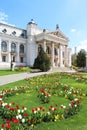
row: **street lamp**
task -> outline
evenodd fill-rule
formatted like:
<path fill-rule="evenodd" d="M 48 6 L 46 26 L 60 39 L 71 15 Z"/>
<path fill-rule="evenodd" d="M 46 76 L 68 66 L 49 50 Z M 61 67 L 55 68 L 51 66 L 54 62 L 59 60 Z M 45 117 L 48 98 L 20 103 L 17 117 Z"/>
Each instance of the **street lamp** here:
<path fill-rule="evenodd" d="M 9 53 L 11 54 L 11 58 L 10 69 L 12 72 L 14 69 L 13 62 L 13 58 L 14 52 L 12 51 Z"/>

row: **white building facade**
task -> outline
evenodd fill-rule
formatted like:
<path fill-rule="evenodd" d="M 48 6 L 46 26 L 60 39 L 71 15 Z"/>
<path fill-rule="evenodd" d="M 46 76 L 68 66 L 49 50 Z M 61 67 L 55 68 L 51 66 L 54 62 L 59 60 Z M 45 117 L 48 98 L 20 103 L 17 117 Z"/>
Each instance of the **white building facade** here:
<path fill-rule="evenodd" d="M 43 30 L 39 29 L 36 23 L 32 20 L 27 24 L 27 28 L 26 30 L 14 27 L 15 26 L 5 25 L 7 24 L 0 23 L 0 69 L 7 68 L 11 67 L 10 66 L 11 60 L 14 64 L 14 66 L 28 66 L 32 67 L 34 63 L 34 61 L 38 54 L 39 47 L 42 46 L 44 50 L 50 58 L 52 68 L 53 67 L 70 67 L 71 65 L 71 50 L 68 46 L 68 41 L 69 41 L 67 37 L 62 33 L 58 26 L 57 26 L 55 31 L 51 31 L 44 29 Z"/>

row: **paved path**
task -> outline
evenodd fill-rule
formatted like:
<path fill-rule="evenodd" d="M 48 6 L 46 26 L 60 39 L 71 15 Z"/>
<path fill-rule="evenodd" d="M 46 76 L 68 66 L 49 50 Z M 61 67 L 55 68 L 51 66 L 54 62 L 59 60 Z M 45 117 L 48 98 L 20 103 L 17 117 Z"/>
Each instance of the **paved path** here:
<path fill-rule="evenodd" d="M 14 74 L 10 75 L 0 76 L 0 86 L 3 85 L 13 82 L 20 80 L 26 79 L 27 78 L 34 77 L 40 75 L 47 74 L 55 72 L 57 72 L 57 70 L 53 70 L 55 71 L 43 72 L 32 73 L 28 73 Z"/>
<path fill-rule="evenodd" d="M 44 74 L 47 72 L 40 72 L 38 73 L 28 73 L 14 74 L 10 75 L 0 76 L 0 86 L 3 85 L 13 82 L 20 80 L 22 80 L 26 78 L 32 77 Z"/>

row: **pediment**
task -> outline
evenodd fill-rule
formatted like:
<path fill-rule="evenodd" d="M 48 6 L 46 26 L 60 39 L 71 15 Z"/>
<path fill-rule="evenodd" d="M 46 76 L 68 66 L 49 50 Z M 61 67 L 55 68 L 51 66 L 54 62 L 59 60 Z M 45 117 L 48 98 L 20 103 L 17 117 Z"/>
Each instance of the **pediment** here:
<path fill-rule="evenodd" d="M 51 32 L 48 33 L 55 36 L 59 38 L 67 39 L 67 38 L 63 33 L 58 30 Z"/>

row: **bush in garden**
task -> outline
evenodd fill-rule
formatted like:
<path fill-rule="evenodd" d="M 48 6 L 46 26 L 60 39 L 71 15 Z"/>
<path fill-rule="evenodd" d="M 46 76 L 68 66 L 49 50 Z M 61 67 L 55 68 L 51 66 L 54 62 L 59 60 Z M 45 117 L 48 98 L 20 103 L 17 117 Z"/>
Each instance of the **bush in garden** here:
<path fill-rule="evenodd" d="M 28 72 L 26 71 L 30 72 L 31 70 L 31 68 L 22 66 L 20 66 L 14 69 L 17 71 L 19 71 Z"/>
<path fill-rule="evenodd" d="M 38 55 L 34 62 L 34 68 L 40 69 L 42 71 L 48 71 L 50 69 L 50 65 L 51 65 L 49 57 L 47 55 L 44 51 L 42 47 L 41 47 Z"/>

